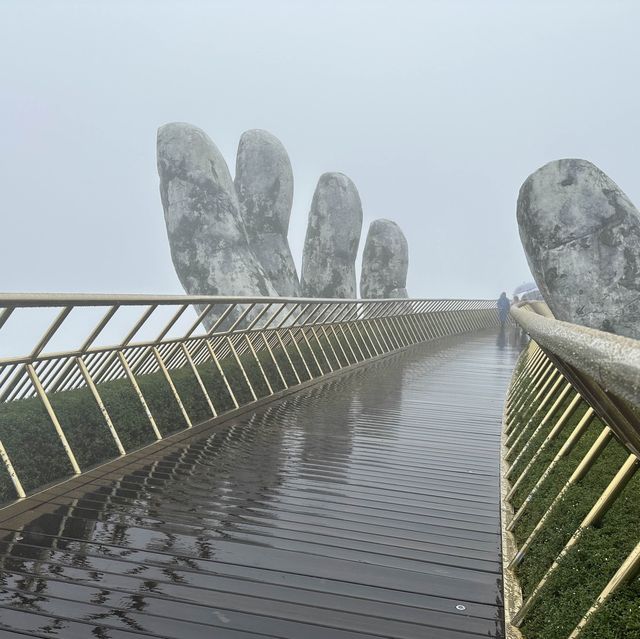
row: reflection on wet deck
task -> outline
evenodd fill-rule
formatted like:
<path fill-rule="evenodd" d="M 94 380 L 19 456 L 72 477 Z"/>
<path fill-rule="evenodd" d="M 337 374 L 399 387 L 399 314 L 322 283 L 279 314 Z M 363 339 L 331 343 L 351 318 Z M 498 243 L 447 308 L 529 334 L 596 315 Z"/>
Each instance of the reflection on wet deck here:
<path fill-rule="evenodd" d="M 62 489 L 28 520 L 1 518 L 0 636 L 131 639 L 146 636 L 182 639 L 206 637 L 358 638 L 369 637 L 502 637 L 498 462 L 502 402 L 518 349 L 493 333 L 478 333 L 420 346 L 268 405 L 198 437 L 160 459 L 74 489 Z"/>

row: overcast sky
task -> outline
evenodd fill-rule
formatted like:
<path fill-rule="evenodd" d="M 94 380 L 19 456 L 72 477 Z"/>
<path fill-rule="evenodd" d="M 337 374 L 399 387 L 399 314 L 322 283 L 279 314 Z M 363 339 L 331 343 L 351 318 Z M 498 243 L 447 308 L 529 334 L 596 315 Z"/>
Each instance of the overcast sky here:
<path fill-rule="evenodd" d="M 357 185 L 365 209 L 361 251 L 369 222 L 381 216 L 397 221 L 410 241 L 409 294 L 415 297 L 494 297 L 530 278 L 515 221 L 516 196 L 523 180 L 543 163 L 563 157 L 586 157 L 608 173 L 635 202 L 640 202 L 640 77 L 640 4 L 636 1 L 385 1 L 140 1 L 88 0 L 84 2 L 0 0 L 0 201 L 3 227 L 0 236 L 0 291 L 182 293 L 171 262 L 158 188 L 155 154 L 156 127 L 170 121 L 185 121 L 203 128 L 221 149 L 233 174 L 238 140 L 244 129 L 265 128 L 280 138 L 290 154 L 295 178 L 295 198 L 290 230 L 291 249 L 299 266 L 310 202 L 319 174 L 328 171 L 346 172 Z"/>

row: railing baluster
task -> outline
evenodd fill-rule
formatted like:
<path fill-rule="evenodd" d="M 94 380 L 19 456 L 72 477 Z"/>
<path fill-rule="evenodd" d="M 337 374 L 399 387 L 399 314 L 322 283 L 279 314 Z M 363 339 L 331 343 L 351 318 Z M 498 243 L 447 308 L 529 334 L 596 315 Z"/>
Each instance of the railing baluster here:
<path fill-rule="evenodd" d="M 213 416 L 216 417 L 218 413 L 215 408 L 211 398 L 207 390 L 188 349 L 184 342 L 182 342 L 181 347 L 184 354 L 202 392 L 209 408 Z"/>
<path fill-rule="evenodd" d="M 311 372 L 308 364 L 306 360 L 303 355 L 298 343 L 292 331 L 292 329 L 288 329 L 288 333 L 297 351 L 299 356 L 303 363 L 307 372 L 309 379 L 315 379 Z"/>
<path fill-rule="evenodd" d="M 11 480 L 16 491 L 18 498 L 23 499 L 26 495 L 24 489 L 11 461 L 6 449 L 1 440 L 0 441 L 0 457 Z"/>
<path fill-rule="evenodd" d="M 301 384 L 301 380 L 288 351 L 281 337 L 278 329 L 277 328 L 275 334 L 280 345 L 285 355 L 297 381 L 297 384 Z"/>
<path fill-rule="evenodd" d="M 282 372 L 275 356 L 270 346 L 266 337 L 265 336 L 264 331 L 261 335 L 264 344 L 267 350 L 268 351 L 280 378 L 284 388 L 286 389 L 289 387 Z"/>
<path fill-rule="evenodd" d="M 80 370 L 82 375 L 96 402 L 115 443 L 120 455 L 125 455 L 126 453 L 115 427 L 103 402 L 101 397 L 85 364 L 81 357 L 75 357 L 76 363 Z"/>
<path fill-rule="evenodd" d="M 117 355 L 125 373 L 133 387 L 136 394 L 140 401 L 146 416 L 151 426 L 157 440 L 161 440 L 162 436 L 160 432 L 153 416 L 129 364 L 125 354 L 121 351 L 117 351 Z"/>
<path fill-rule="evenodd" d="M 221 363 L 215 353 L 208 339 L 206 339 L 205 342 L 207 348 L 210 354 L 211 358 L 215 365 L 224 383 L 231 398 L 235 408 L 239 408 L 239 404 L 233 390 L 221 365 Z"/>
<path fill-rule="evenodd" d="M 74 454 L 68 443 L 67 439 L 54 410 L 42 386 L 35 370 L 32 364 L 27 364 L 26 369 L 30 379 L 54 427 L 75 474 L 80 474 L 81 471 Z"/>
<path fill-rule="evenodd" d="M 257 401 L 257 396 L 246 372 L 244 367 L 232 342 L 228 334 L 225 339 L 228 346 L 236 361 L 247 384 L 254 402 Z"/>
<path fill-rule="evenodd" d="M 245 332 L 244 337 L 246 342 L 260 371 L 267 386 L 270 396 L 274 393 L 273 389 L 269 380 L 259 359 L 249 335 Z"/>

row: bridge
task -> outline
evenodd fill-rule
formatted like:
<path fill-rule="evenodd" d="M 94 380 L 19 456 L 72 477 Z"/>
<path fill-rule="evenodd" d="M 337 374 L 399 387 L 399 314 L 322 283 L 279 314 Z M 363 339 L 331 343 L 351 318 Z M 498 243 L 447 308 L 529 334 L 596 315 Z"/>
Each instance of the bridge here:
<path fill-rule="evenodd" d="M 169 296 L 1 295 L 0 300 L 0 487 L 5 505 L 0 511 L 0 636 L 128 638 L 245 637 L 439 637 L 607 637 L 634 624 L 637 612 L 626 604 L 633 595 L 639 563 L 635 474 L 639 444 L 636 413 L 640 375 L 637 342 L 553 320 L 543 304 L 522 304 L 502 328 L 492 300 L 327 300 Z M 605 566 L 571 565 L 577 550 L 605 560 Z M 30 328 L 32 340 L 15 340 Z M 558 599 L 569 602 L 558 615 Z"/>

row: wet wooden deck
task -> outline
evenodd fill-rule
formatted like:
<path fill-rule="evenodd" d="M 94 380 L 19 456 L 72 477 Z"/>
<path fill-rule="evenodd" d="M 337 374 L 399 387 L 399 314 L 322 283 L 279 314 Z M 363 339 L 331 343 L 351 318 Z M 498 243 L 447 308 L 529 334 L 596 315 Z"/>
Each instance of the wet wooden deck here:
<path fill-rule="evenodd" d="M 72 483 L 31 501 L 25 511 L 0 510 L 0 637 L 59 637 L 63 639 L 216 638 L 358 639 L 380 637 L 454 639 L 503 636 L 499 520 L 499 445 L 502 404 L 517 351 L 488 331 L 421 346 L 351 372 L 212 428 L 152 459 L 140 458 L 105 475 L 89 475 L 82 486 Z"/>

